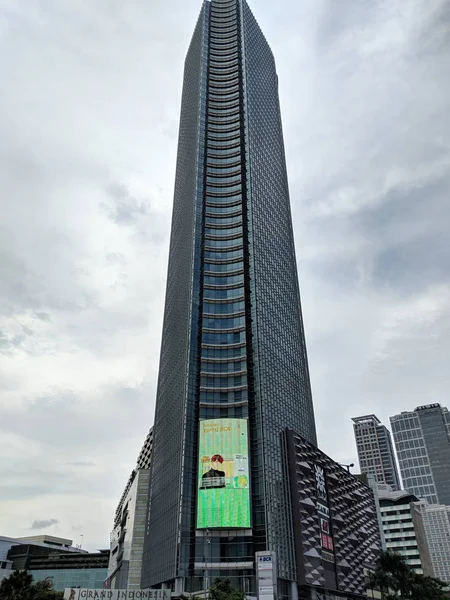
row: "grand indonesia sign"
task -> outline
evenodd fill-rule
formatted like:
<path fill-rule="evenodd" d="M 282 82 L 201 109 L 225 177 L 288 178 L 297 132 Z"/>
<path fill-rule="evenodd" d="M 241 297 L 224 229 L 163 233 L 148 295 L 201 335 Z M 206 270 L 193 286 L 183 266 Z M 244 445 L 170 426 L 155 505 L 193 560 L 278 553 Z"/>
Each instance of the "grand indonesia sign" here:
<path fill-rule="evenodd" d="M 121 589 L 111 590 L 66 588 L 64 594 L 64 600 L 170 600 L 171 596 L 171 590 L 152 589 L 120 590 Z"/>

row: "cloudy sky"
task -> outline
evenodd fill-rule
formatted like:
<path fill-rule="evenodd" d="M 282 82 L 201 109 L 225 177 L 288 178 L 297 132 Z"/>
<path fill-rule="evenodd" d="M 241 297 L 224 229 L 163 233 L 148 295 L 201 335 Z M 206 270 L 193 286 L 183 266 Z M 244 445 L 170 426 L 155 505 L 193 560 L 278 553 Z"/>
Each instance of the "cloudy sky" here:
<path fill-rule="evenodd" d="M 47 533 L 68 537 L 90 549 L 108 546 L 113 512 L 153 417 L 163 309 L 183 62 L 201 2 L 197 0 L 40 0 L 0 0 L 0 212 L 0 535 L 14 536 Z M 275 53 L 278 69 L 300 280 L 319 437 L 322 449 L 339 461 L 357 461 L 350 417 L 373 411 L 386 422 L 391 414 L 430 402 L 449 404 L 450 306 L 450 120 L 448 112 L 450 59 L 450 1 L 444 0 L 252 0 L 251 5 Z"/>

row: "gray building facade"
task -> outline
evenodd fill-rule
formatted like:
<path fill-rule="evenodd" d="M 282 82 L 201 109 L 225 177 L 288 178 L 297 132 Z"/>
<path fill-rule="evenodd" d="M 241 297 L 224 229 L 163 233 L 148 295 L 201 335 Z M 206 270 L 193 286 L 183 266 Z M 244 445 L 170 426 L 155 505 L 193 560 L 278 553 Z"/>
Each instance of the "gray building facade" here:
<path fill-rule="evenodd" d="M 421 513 L 417 507 L 417 497 L 406 491 L 395 491 L 387 489 L 379 489 L 378 497 L 380 506 L 384 536 L 387 550 L 400 554 L 407 564 L 417 573 L 432 576 L 433 572 Z"/>
<path fill-rule="evenodd" d="M 401 485 L 390 432 L 381 422 L 374 414 L 352 418 L 359 462 L 362 473 L 372 474 L 378 484 L 387 484 L 395 490 L 401 490 Z"/>
<path fill-rule="evenodd" d="M 237 587 L 255 595 L 255 551 L 276 551 L 280 591 L 288 590 L 295 579 L 295 560 L 288 509 L 289 501 L 281 485 L 283 478 L 280 432 L 289 426 L 315 444 L 316 437 L 296 263 L 278 92 L 278 80 L 272 52 L 245 0 L 204 0 L 185 63 L 170 251 L 154 430 L 154 446 L 142 587 L 166 585 L 178 592 L 203 590 L 212 576 L 229 576 Z M 249 520 L 225 519 L 221 526 L 199 517 L 199 483 L 201 460 L 223 460 L 223 477 L 226 490 L 238 485 L 249 492 Z M 224 429 L 223 418 L 232 430 L 234 418 L 249 440 L 245 453 L 215 448 L 200 453 L 205 422 L 214 421 L 217 431 Z M 231 478 L 232 457 L 247 463 L 248 474 Z M 212 509 L 205 498 L 206 511 Z"/>
<path fill-rule="evenodd" d="M 298 590 L 300 600 L 314 600 L 322 595 L 325 599 L 330 594 L 337 599 L 344 598 L 349 600 L 366 598 L 367 571 L 373 569 L 382 546 L 375 495 L 372 489 L 333 460 L 293 431 L 288 431 L 284 433 L 294 528 Z"/>
<path fill-rule="evenodd" d="M 390 418 L 392 430 L 401 472 L 404 488 L 412 492 L 420 499 L 425 499 L 432 504 L 443 504 L 450 505 L 450 416 L 448 409 L 436 403 L 419 407 L 410 412 L 403 412 Z"/>
<path fill-rule="evenodd" d="M 145 440 L 138 457 L 136 467 L 132 472 L 128 480 L 115 512 L 114 526 L 110 536 L 110 550 L 108 570 L 108 578 L 105 585 L 108 589 L 139 589 L 141 584 L 143 550 L 147 520 L 150 478 L 150 470 L 153 452 L 153 428 L 151 428 Z"/>
<path fill-rule="evenodd" d="M 450 506 L 444 505 L 432 505 L 425 503 L 421 503 L 416 505 L 417 510 L 420 511 L 422 517 L 424 530 L 434 576 L 450 586 Z"/>

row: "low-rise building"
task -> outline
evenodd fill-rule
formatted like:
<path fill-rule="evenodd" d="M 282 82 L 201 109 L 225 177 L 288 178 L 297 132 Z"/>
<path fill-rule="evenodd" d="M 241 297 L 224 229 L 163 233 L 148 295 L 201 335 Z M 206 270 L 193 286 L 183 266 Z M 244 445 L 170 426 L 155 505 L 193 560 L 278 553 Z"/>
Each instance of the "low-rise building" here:
<path fill-rule="evenodd" d="M 14 569 L 24 569 L 28 567 L 27 558 L 34 554 L 46 556 L 52 552 L 58 550 L 70 553 L 81 553 L 85 551 L 73 546 L 72 540 L 46 535 L 40 535 L 27 537 L 15 538 L 0 536 L 0 581 L 11 574 Z M 13 560 L 12 556 L 16 557 Z"/>
<path fill-rule="evenodd" d="M 59 591 L 63 591 L 67 588 L 78 588 L 103 589 L 108 572 L 109 554 L 109 550 L 101 550 L 97 553 L 52 553 L 47 556 L 35 556 L 30 559 L 27 569 L 36 581 L 46 580 L 47 579 L 51 581 L 55 590 Z"/>

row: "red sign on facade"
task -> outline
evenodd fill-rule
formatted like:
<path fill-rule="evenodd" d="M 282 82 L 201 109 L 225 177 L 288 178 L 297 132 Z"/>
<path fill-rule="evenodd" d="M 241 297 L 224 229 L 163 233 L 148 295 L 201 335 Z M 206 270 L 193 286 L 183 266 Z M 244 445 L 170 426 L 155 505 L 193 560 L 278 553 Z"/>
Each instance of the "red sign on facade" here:
<path fill-rule="evenodd" d="M 331 551 L 333 551 L 333 541 L 332 539 L 329 535 L 322 533 L 321 538 L 321 544 L 324 549 Z"/>

